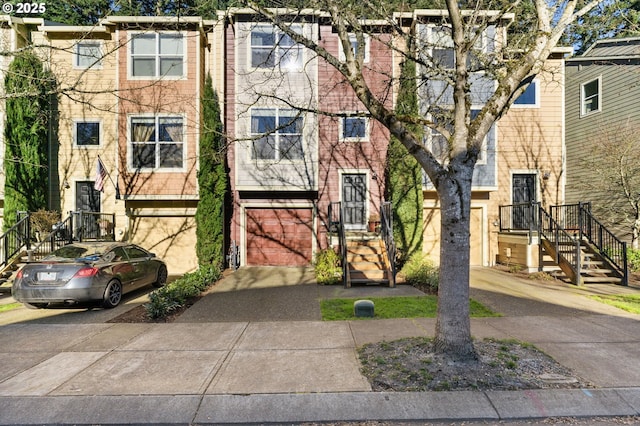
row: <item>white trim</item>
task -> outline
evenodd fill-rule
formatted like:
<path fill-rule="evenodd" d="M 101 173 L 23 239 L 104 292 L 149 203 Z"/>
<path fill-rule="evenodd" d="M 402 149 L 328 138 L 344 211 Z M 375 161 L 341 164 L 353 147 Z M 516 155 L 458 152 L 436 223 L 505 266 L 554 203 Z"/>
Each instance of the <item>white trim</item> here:
<path fill-rule="evenodd" d="M 81 40 L 76 43 L 73 48 L 72 65 L 74 69 L 87 70 L 99 70 L 103 69 L 103 62 L 105 58 L 104 53 L 104 44 L 102 40 L 87 39 L 85 40 Z M 99 59 L 96 58 L 96 62 L 89 66 L 82 66 L 78 64 L 79 57 L 78 50 L 81 45 L 90 45 L 97 45 L 99 50 Z"/>
<path fill-rule="evenodd" d="M 580 84 L 580 91 L 579 95 L 580 101 L 580 118 L 592 115 L 602 111 L 602 75 L 597 77 Z M 598 102 L 598 108 L 588 112 L 585 112 L 585 105 L 584 90 L 585 86 L 593 82 L 597 82 L 598 90 L 597 96 Z"/>
<path fill-rule="evenodd" d="M 371 38 L 369 34 L 362 34 L 364 40 L 365 46 L 365 50 L 363 59 L 363 63 L 370 63 L 370 50 Z M 339 57 L 340 61 L 345 62 L 346 60 L 345 52 L 344 51 L 342 41 L 338 39 L 339 51 Z M 355 33 L 348 33 L 349 40 L 350 44 L 357 43 L 357 38 Z M 355 58 L 355 51 L 354 56 Z"/>
<path fill-rule="evenodd" d="M 73 119 L 72 128 L 72 133 L 73 147 L 83 149 L 93 149 L 102 148 L 104 139 L 103 133 L 103 120 L 100 118 L 84 118 L 80 119 Z M 98 145 L 79 145 L 77 138 L 77 125 L 80 123 L 98 123 L 99 127 L 98 140 Z"/>
<path fill-rule="evenodd" d="M 149 80 L 187 80 L 188 72 L 188 60 L 187 56 L 188 50 L 187 40 L 189 37 L 187 31 L 127 31 L 127 80 L 134 80 L 142 81 Z M 158 36 L 168 34 L 180 34 L 182 37 L 183 48 L 182 53 L 182 75 L 180 76 L 159 75 L 147 76 L 133 76 L 133 59 L 132 55 L 133 41 L 133 37 L 139 34 L 143 34 L 147 35 L 151 34 L 155 35 L 156 48 L 158 45 Z M 156 72 L 159 72 L 160 63 L 157 60 L 156 67 Z M 156 51 L 155 58 L 157 59 L 160 57 L 160 53 Z"/>
<path fill-rule="evenodd" d="M 517 109 L 536 109 L 540 108 L 541 86 L 539 79 L 534 79 L 527 88 L 527 91 L 531 86 L 535 87 L 535 98 L 533 104 L 516 104 L 517 98 L 512 105 L 512 108 Z"/>
<path fill-rule="evenodd" d="M 248 30 L 247 42 L 246 46 L 247 50 L 247 69 L 251 71 L 264 72 L 272 73 L 276 69 L 284 73 L 293 72 L 300 72 L 304 70 L 305 58 L 305 49 L 303 45 L 294 42 L 293 46 L 286 46 L 286 48 L 294 50 L 299 49 L 299 60 L 290 67 L 281 67 L 279 51 L 280 48 L 279 37 L 287 34 L 275 25 L 265 22 L 259 23 L 250 23 Z M 265 66 L 253 67 L 253 57 L 252 32 L 258 28 L 266 28 L 273 29 L 275 46 L 271 46 L 270 52 L 274 57 L 274 62 L 273 66 Z M 305 27 L 302 23 L 292 23 L 289 28 L 298 33 L 304 35 Z"/>
<path fill-rule="evenodd" d="M 370 142 L 371 121 L 369 116 L 364 116 L 350 115 L 347 112 L 347 116 L 340 117 L 338 124 L 338 138 L 339 142 Z M 344 127 L 344 121 L 347 119 L 365 119 L 365 133 L 363 137 L 343 137 Z"/>
<path fill-rule="evenodd" d="M 362 227 L 351 227 L 347 230 L 367 230 L 367 225 L 368 219 L 371 214 L 370 210 L 371 194 L 370 196 L 371 186 L 370 182 L 371 178 L 371 169 L 338 169 L 339 181 L 339 198 L 340 202 L 343 202 L 342 195 L 343 197 L 343 179 L 344 175 L 353 174 L 358 174 L 365 175 L 365 185 L 366 183 L 365 194 L 366 198 L 364 202 L 365 204 L 365 221 L 362 225 Z"/>
<path fill-rule="evenodd" d="M 185 113 L 160 113 L 156 114 L 152 113 L 131 113 L 126 115 L 126 130 L 127 128 L 126 141 L 127 169 L 131 172 L 152 173 L 182 173 L 187 171 L 187 146 L 188 142 L 187 129 L 187 118 Z M 133 166 L 133 157 L 131 135 L 131 118 L 154 118 L 155 122 L 155 132 L 157 138 L 157 133 L 158 117 L 166 118 L 180 118 L 182 121 L 183 132 L 182 149 L 182 167 L 170 168 L 155 167 L 153 168 L 137 168 Z M 158 142 L 156 139 L 156 145 Z"/>

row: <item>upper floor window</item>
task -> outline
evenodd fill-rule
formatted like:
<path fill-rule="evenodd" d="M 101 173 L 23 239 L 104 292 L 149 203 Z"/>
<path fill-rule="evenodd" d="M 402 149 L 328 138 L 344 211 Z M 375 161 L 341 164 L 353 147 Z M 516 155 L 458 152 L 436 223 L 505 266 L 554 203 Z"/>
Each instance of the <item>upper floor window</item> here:
<path fill-rule="evenodd" d="M 601 79 L 597 78 L 581 85 L 581 115 L 587 115 L 591 113 L 600 111 L 601 107 L 600 95 L 601 91 Z"/>
<path fill-rule="evenodd" d="M 74 67 L 79 68 L 100 68 L 102 65 L 102 50 L 100 42 L 94 41 L 80 41 L 75 45 L 74 54 Z"/>
<path fill-rule="evenodd" d="M 304 154 L 302 139 L 303 119 L 296 110 L 286 109 L 277 109 L 255 108 L 251 110 L 251 133 L 253 140 L 253 146 L 251 158 L 257 160 L 297 160 L 302 159 Z"/>
<path fill-rule="evenodd" d="M 76 121 L 74 124 L 74 130 L 75 142 L 77 146 L 100 146 L 100 121 Z"/>
<path fill-rule="evenodd" d="M 352 141 L 359 142 L 368 140 L 369 136 L 368 122 L 370 121 L 365 117 L 343 117 L 340 122 L 340 141 Z"/>
<path fill-rule="evenodd" d="M 184 77 L 184 39 L 182 34 L 178 33 L 139 33 L 132 36 L 130 49 L 131 63 L 130 75 L 133 77 Z"/>
<path fill-rule="evenodd" d="M 436 66 L 447 70 L 451 70 L 455 68 L 455 59 L 454 46 L 451 28 L 446 26 L 435 26 L 430 28 L 430 32 L 427 44 L 430 48 L 431 56 L 431 62 Z M 487 54 L 490 49 L 487 45 L 487 37 L 486 33 L 481 33 L 476 39 L 472 48 L 468 51 L 466 63 L 468 70 L 474 72 L 482 70 L 482 63 L 481 58 Z"/>
<path fill-rule="evenodd" d="M 355 34 L 349 34 L 349 40 L 353 54 L 356 56 L 359 54 L 360 49 L 362 49 L 363 57 L 363 63 L 369 63 L 370 44 L 370 40 L 369 35 L 363 34 L 363 38 L 364 44 L 361 46 Z M 340 42 L 340 58 L 343 62 L 346 59 L 342 45 Z"/>
<path fill-rule="evenodd" d="M 258 25 L 252 29 L 250 38 L 251 48 L 251 67 L 256 68 L 273 68 L 277 66 L 282 69 L 298 70 L 302 68 L 302 46 L 298 44 L 288 35 L 277 28 L 270 25 Z M 301 32 L 301 27 L 297 26 L 291 26 L 292 31 Z"/>
<path fill-rule="evenodd" d="M 130 117 L 130 156 L 132 169 L 178 169 L 183 167 L 184 149 L 184 137 L 183 118 L 174 116 L 158 116 L 152 117 L 145 116 L 141 117 Z"/>
<path fill-rule="evenodd" d="M 525 91 L 514 101 L 514 106 L 521 107 L 539 107 L 539 88 L 538 81 L 534 80 L 529 85 Z"/>

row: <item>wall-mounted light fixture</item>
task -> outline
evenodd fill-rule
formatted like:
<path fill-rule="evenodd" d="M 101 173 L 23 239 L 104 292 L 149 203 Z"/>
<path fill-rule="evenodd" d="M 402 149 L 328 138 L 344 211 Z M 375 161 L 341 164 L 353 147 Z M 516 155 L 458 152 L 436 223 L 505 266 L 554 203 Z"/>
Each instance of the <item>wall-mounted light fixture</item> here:
<path fill-rule="evenodd" d="M 70 186 L 69 182 L 65 179 L 63 182 L 63 185 L 64 189 L 69 189 L 70 187 Z"/>

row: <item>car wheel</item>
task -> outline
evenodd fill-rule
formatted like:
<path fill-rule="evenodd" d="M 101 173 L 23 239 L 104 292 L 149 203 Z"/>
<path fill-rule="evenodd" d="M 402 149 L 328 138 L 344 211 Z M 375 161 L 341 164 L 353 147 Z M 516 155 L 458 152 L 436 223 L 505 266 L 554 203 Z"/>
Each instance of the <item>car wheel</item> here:
<path fill-rule="evenodd" d="M 120 302 L 122 298 L 122 284 L 116 280 L 111 280 L 108 284 L 105 290 L 102 305 L 105 308 L 113 308 L 117 306 Z"/>
<path fill-rule="evenodd" d="M 30 309 L 43 309 L 47 307 L 48 305 L 48 303 L 29 303 L 23 302 L 24 306 Z"/>
<path fill-rule="evenodd" d="M 162 287 L 166 284 L 168 275 L 166 266 L 165 265 L 161 265 L 158 269 L 157 275 L 157 279 L 153 284 L 154 287 Z"/>

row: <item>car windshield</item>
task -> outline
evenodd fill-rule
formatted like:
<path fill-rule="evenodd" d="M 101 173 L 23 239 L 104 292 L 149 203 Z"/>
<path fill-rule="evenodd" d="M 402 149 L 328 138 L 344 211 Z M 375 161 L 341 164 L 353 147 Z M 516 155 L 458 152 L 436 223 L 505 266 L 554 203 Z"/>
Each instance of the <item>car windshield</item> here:
<path fill-rule="evenodd" d="M 54 258 L 63 259 L 83 259 L 87 260 L 92 261 L 98 260 L 103 253 L 102 248 L 70 245 L 59 248 L 44 259 L 50 259 Z"/>

